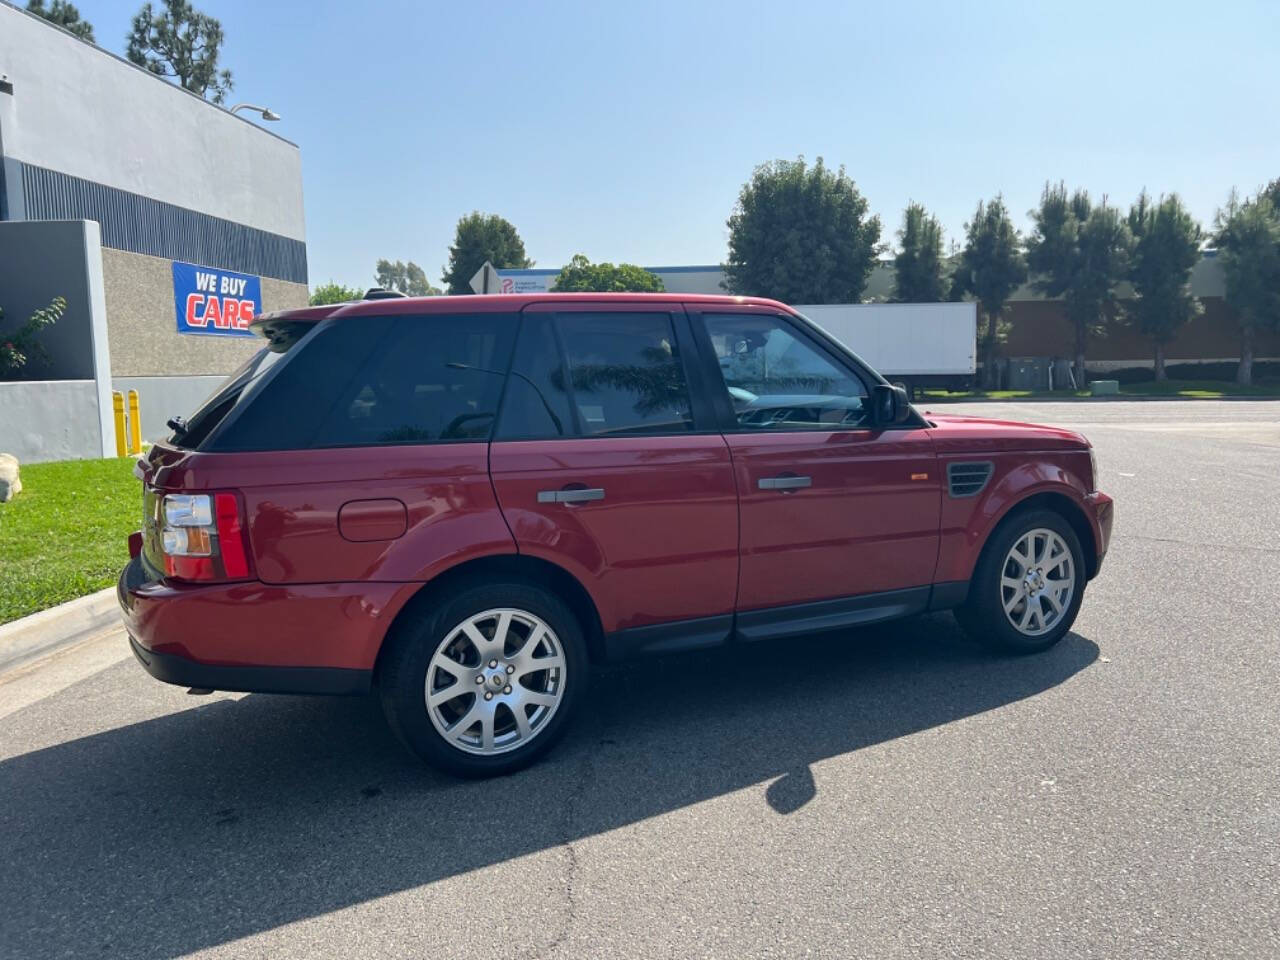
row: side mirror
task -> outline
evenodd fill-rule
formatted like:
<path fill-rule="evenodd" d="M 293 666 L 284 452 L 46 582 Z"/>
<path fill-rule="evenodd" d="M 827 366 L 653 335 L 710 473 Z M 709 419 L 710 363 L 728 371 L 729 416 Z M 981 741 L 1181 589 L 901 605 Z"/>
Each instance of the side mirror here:
<path fill-rule="evenodd" d="M 902 388 L 886 384 L 876 384 L 873 389 L 872 405 L 873 409 L 873 421 L 877 427 L 885 427 L 905 422 L 910 417 L 911 407 L 906 391 Z"/>

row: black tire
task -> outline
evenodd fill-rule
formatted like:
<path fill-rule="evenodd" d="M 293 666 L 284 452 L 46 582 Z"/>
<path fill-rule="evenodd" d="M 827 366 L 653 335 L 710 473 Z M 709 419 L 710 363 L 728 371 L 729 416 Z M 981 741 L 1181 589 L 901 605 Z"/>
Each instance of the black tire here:
<path fill-rule="evenodd" d="M 1082 602 L 1087 576 L 1082 548 L 1074 529 L 1060 513 L 1044 509 L 1030 509 L 1017 512 L 1003 520 L 990 537 L 976 566 L 965 604 L 955 610 L 956 619 L 971 638 L 989 648 L 1002 653 L 1025 654 L 1043 651 L 1053 646 L 1071 629 Z M 1002 575 L 1011 550 L 1027 533 L 1039 529 L 1048 529 L 1059 535 L 1069 549 L 1075 582 L 1071 597 L 1060 617 L 1047 632 L 1034 636 L 1021 632 L 1006 615 L 1002 599 Z"/>
<path fill-rule="evenodd" d="M 379 673 L 379 687 L 384 713 L 393 732 L 414 754 L 436 768 L 461 777 L 477 778 L 509 774 L 525 767 L 546 753 L 565 732 L 588 680 L 589 662 L 582 627 L 573 613 L 556 595 L 539 586 L 517 581 L 478 583 L 440 596 L 440 602 L 425 604 L 422 609 L 401 619 L 388 638 Z M 513 608 L 527 612 L 542 620 L 554 633 L 565 660 L 559 704 L 544 725 L 524 746 L 515 746 L 507 752 L 485 755 L 470 753 L 449 741 L 433 722 L 426 701 L 427 671 L 433 657 L 459 624 L 476 615 L 497 608 Z"/>

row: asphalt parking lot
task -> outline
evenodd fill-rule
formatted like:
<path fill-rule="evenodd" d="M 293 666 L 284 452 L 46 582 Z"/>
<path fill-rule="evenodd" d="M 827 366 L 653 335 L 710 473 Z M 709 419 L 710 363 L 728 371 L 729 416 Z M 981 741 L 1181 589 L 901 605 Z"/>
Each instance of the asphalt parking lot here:
<path fill-rule="evenodd" d="M 390 738 L 374 701 L 219 694 L 201 699 L 150 680 L 131 659 L 118 632 L 0 681 L 0 956 L 22 958 L 74 956 L 471 957 L 1259 957 L 1280 955 L 1280 589 L 1280 403 L 1199 401 L 981 405 L 946 409 L 1077 426 L 1096 442 L 1103 488 L 1118 499 L 1116 534 L 1101 577 L 1090 586 L 1074 633 L 1046 655 L 996 660 L 966 644 L 946 614 L 835 636 L 631 664 L 599 671 L 579 724 L 549 760 L 515 778 L 459 783 L 420 767 Z"/>

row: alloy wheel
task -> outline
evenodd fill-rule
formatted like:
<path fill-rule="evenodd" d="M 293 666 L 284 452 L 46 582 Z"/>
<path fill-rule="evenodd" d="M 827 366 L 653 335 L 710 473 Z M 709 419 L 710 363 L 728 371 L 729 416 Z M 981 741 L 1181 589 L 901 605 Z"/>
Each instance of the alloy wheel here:
<path fill-rule="evenodd" d="M 545 621 L 529 611 L 513 608 L 495 608 L 472 615 L 448 631 L 438 646 L 427 668 L 424 693 L 427 711 L 435 728 L 451 746 L 474 755 L 496 755 L 522 748 L 546 729 L 564 697 L 567 661 L 557 635 Z"/>
<path fill-rule="evenodd" d="M 1071 549 L 1060 534 L 1048 528 L 1036 528 L 1023 534 L 1011 548 L 1002 567 L 1000 587 L 1002 607 L 1011 625 L 1024 636 L 1037 637 L 1052 631 L 1070 608 L 1074 593 L 1076 573 Z"/>

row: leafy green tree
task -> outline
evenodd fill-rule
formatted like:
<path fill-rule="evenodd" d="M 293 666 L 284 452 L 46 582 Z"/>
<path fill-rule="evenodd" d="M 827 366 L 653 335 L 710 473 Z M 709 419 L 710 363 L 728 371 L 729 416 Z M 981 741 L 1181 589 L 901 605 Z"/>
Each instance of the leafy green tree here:
<path fill-rule="evenodd" d="M 218 57 L 224 37 L 221 25 L 217 19 L 195 10 L 188 0 L 162 0 L 165 12 L 157 13 L 150 2 L 145 3 L 133 20 L 127 43 L 126 53 L 129 60 L 157 75 L 176 78 L 182 87 L 221 105 L 233 86 L 231 71 L 218 69 Z"/>
<path fill-rule="evenodd" d="M 929 215 L 923 205 L 911 201 L 904 212 L 903 225 L 898 232 L 900 251 L 894 256 L 894 302 L 939 302 L 945 299 L 942 228 L 936 217 Z"/>
<path fill-rule="evenodd" d="M 1095 207 L 1086 191 L 1078 190 L 1069 197 L 1064 184 L 1045 184 L 1039 208 L 1030 212 L 1036 226 L 1027 241 L 1027 263 L 1038 291 L 1049 297 L 1061 297 L 1074 330 L 1076 375 L 1078 384 L 1086 383 L 1086 356 L 1090 337 L 1104 334 L 1107 318 L 1116 312 L 1116 287 L 1127 277 L 1132 239 L 1125 221 L 1118 210 L 1104 201 Z"/>
<path fill-rule="evenodd" d="M 93 25 L 82 19 L 80 13 L 76 7 L 66 0 L 54 0 L 46 7 L 44 0 L 29 0 L 26 10 L 69 31 L 78 37 L 91 43 L 95 41 Z"/>
<path fill-rule="evenodd" d="M 557 292 L 663 292 L 665 287 L 660 277 L 640 267 L 625 263 L 616 265 L 606 262 L 592 264 L 584 254 L 577 254 L 558 274 L 551 288 Z"/>
<path fill-rule="evenodd" d="M 1260 198 L 1265 198 L 1271 203 L 1273 210 L 1280 211 L 1280 177 L 1273 180 L 1265 187 L 1259 191 Z"/>
<path fill-rule="evenodd" d="M 1190 292 L 1190 272 L 1200 258 L 1201 229 L 1176 194 L 1161 197 L 1154 204 L 1144 190 L 1129 212 L 1127 222 L 1134 239 L 1129 278 L 1134 288 L 1134 298 L 1128 308 L 1129 317 L 1153 343 L 1155 380 L 1166 380 L 1165 361 L 1165 346 L 1174 339 L 1181 327 L 1201 311 L 1201 304 Z"/>
<path fill-rule="evenodd" d="M 449 251 L 449 259 L 442 278 L 449 294 L 469 294 L 474 292 L 470 286 L 470 280 L 487 260 L 497 269 L 523 269 L 533 266 L 533 261 L 527 257 L 524 244 L 514 225 L 500 216 L 475 211 L 459 219 L 454 242 Z"/>
<path fill-rule="evenodd" d="M 867 215 L 869 205 L 843 167 L 832 173 L 821 158 L 810 168 L 802 157 L 794 161 L 780 160 L 758 166 L 742 189 L 727 224 L 730 232 L 726 271 L 728 287 L 733 293 L 774 297 L 794 303 L 855 303 L 860 301 L 878 253 L 881 225 L 878 217 Z"/>
<path fill-rule="evenodd" d="M 1241 351 L 1237 380 L 1242 386 L 1251 384 L 1256 330 L 1280 328 L 1280 214 L 1266 194 L 1241 202 L 1234 190 L 1225 207 L 1217 212 L 1214 238 L 1223 267 L 1226 290 L 1225 298 L 1240 327 Z"/>
<path fill-rule="evenodd" d="M 390 290 L 398 290 L 402 292 L 407 292 L 403 288 L 407 287 L 407 267 L 403 261 L 392 261 L 385 259 L 380 259 L 376 262 L 375 273 L 375 281 L 377 286 Z"/>
<path fill-rule="evenodd" d="M 49 305 L 34 312 L 31 317 L 15 330 L 6 334 L 0 334 L 0 378 L 10 378 L 21 370 L 31 360 L 48 362 L 49 357 L 47 352 L 37 339 L 41 332 L 58 321 L 66 310 L 66 301 L 62 296 L 53 297 Z M 0 308 L 0 324 L 3 324 L 3 310 Z"/>
<path fill-rule="evenodd" d="M 349 287 L 330 281 L 329 283 L 318 286 L 311 292 L 308 303 L 312 306 L 335 304 L 359 300 L 363 297 L 363 291 L 353 287 Z"/>
<path fill-rule="evenodd" d="M 406 263 L 405 270 L 405 292 L 412 296 L 436 296 L 442 294 L 442 290 L 430 284 L 423 269 L 411 261 Z"/>
<path fill-rule="evenodd" d="M 977 301 L 984 323 L 980 322 L 978 345 L 983 361 L 983 379 L 988 389 L 997 386 L 996 356 L 999 343 L 1007 338 L 1007 324 L 1003 317 L 1004 308 L 1010 296 L 1027 279 L 1027 266 L 1022 254 L 1020 236 L 1011 220 L 1001 194 L 988 203 L 979 202 L 973 219 L 965 225 L 966 241 L 958 260 L 952 282 L 951 298 L 971 297 Z"/>
<path fill-rule="evenodd" d="M 410 296 L 432 296 L 441 294 L 441 290 L 430 285 L 422 268 L 413 262 L 390 261 L 385 259 L 379 259 L 376 264 L 375 274 L 378 286 L 388 289 L 393 289 Z"/>

